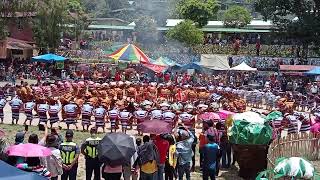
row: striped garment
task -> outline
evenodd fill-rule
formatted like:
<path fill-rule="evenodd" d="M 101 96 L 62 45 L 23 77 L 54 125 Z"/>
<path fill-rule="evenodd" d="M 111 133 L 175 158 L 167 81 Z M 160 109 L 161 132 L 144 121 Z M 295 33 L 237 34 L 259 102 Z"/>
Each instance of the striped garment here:
<path fill-rule="evenodd" d="M 187 128 L 193 128 L 194 122 L 193 117 L 194 116 L 186 112 L 185 112 L 181 114 L 180 113 L 179 118 L 182 122 Z"/>
<path fill-rule="evenodd" d="M 119 110 L 115 109 L 111 110 L 108 112 L 111 126 L 111 128 L 115 128 L 116 126 L 116 122 L 118 118 L 119 114 Z"/>
<path fill-rule="evenodd" d="M 140 124 L 146 120 L 148 116 L 148 112 L 140 109 L 140 110 L 135 111 L 133 115 L 134 115 L 134 116 L 137 120 L 137 130 L 140 131 L 141 131 L 141 126 Z"/>
<path fill-rule="evenodd" d="M 298 133 L 298 120 L 296 116 L 292 115 L 288 115 L 286 118 L 289 120 L 288 133 L 288 134 L 297 133 Z"/>
<path fill-rule="evenodd" d="M 96 127 L 104 127 L 105 125 L 105 117 L 106 113 L 107 113 L 105 108 L 101 107 L 97 108 L 94 111 L 94 115 L 95 119 Z"/>
<path fill-rule="evenodd" d="M 39 104 L 38 107 L 38 111 L 40 122 L 42 122 L 46 123 L 48 121 L 47 112 L 49 108 L 49 105 L 45 104 Z"/>
<path fill-rule="evenodd" d="M 79 107 L 75 104 L 72 103 L 68 104 L 64 106 L 64 110 L 66 114 L 67 117 L 65 123 L 68 125 L 72 124 L 76 124 L 77 113 L 76 115 L 77 107 Z"/>
<path fill-rule="evenodd" d="M 160 110 L 154 110 L 150 112 L 151 118 L 153 120 L 161 120 L 162 118 L 162 111 Z"/>
<path fill-rule="evenodd" d="M 58 114 L 60 112 L 61 108 L 62 107 L 58 104 L 54 105 L 50 105 L 49 108 L 48 112 L 50 117 L 49 119 L 51 124 L 55 123 L 59 121 L 60 121 Z"/>
<path fill-rule="evenodd" d="M 162 115 L 163 120 L 168 123 L 172 125 L 173 125 L 176 115 L 176 114 L 170 111 L 166 111 L 168 112 L 164 112 Z"/>
<path fill-rule="evenodd" d="M 31 122 L 33 120 L 33 116 L 32 112 L 34 108 L 35 105 L 37 105 L 33 102 L 27 102 L 25 105 L 24 112 L 25 110 L 26 120 L 29 120 Z"/>
<path fill-rule="evenodd" d="M 3 110 L 5 106 L 7 101 L 5 99 L 1 99 L 0 102 L 0 118 L 3 119 L 4 117 L 4 115 Z"/>
<path fill-rule="evenodd" d="M 21 100 L 17 98 L 13 98 L 10 103 L 12 110 L 12 120 L 19 120 L 19 113 L 21 105 L 23 104 Z"/>
<path fill-rule="evenodd" d="M 123 111 L 119 113 L 119 119 L 121 122 L 122 128 L 125 129 L 127 128 L 127 125 L 130 118 L 131 113 L 126 111 Z"/>
<path fill-rule="evenodd" d="M 301 119 L 301 125 L 300 132 L 305 132 L 310 131 L 311 127 L 311 120 L 308 116 L 307 114 L 303 113 L 301 116 L 300 121 Z"/>
<path fill-rule="evenodd" d="M 148 112 L 143 110 L 138 110 L 134 112 L 134 116 L 137 120 L 138 125 L 139 124 L 145 121 L 148 115 Z"/>
<path fill-rule="evenodd" d="M 84 104 L 81 111 L 82 113 L 82 125 L 91 125 L 91 119 L 93 108 L 94 107 L 89 104 L 85 104 L 85 106 Z"/>

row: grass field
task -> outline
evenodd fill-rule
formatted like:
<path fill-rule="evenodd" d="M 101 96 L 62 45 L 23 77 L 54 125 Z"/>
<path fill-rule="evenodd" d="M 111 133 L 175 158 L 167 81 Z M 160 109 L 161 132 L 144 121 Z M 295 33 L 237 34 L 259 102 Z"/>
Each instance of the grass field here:
<path fill-rule="evenodd" d="M 0 124 L 0 129 L 4 130 L 5 134 L 6 133 L 5 137 L 8 141 L 10 144 L 14 143 L 14 141 L 15 135 L 17 131 L 22 131 L 24 130 L 24 126 L 18 125 L 14 125 Z M 238 168 L 237 167 L 233 167 L 227 170 L 223 169 L 220 172 L 219 177 L 217 177 L 217 180 L 241 180 L 241 178 L 237 176 L 237 172 Z M 74 141 L 79 145 L 87 138 L 89 137 L 89 133 L 86 132 L 76 131 L 74 133 Z M 79 161 L 78 174 L 77 179 L 81 180 L 85 179 L 84 155 L 81 155 Z M 43 137 L 43 132 L 38 132 L 38 127 L 32 126 L 30 126 L 28 131 L 25 137 L 25 142 L 27 142 L 29 135 L 33 133 L 38 134 L 39 138 Z M 201 180 L 202 178 L 200 173 L 196 172 L 195 172 L 193 173 L 192 174 L 192 180 Z M 320 170 L 320 164 L 318 160 L 317 162 L 313 162 L 316 168 L 317 172 L 319 172 Z M 65 130 L 61 130 L 60 132 L 63 137 L 65 134 Z M 197 159 L 199 158 L 199 154 L 197 152 Z M 103 137 L 103 134 L 99 134 L 100 137 Z"/>

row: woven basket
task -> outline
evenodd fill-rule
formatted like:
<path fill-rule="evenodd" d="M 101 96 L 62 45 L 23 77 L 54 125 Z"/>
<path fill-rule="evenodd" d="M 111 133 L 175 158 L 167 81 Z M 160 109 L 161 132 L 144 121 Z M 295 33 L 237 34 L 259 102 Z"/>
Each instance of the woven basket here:
<path fill-rule="evenodd" d="M 240 168 L 239 171 L 239 176 L 247 180 L 254 180 L 258 174 L 260 172 L 266 169 L 267 169 L 267 154 L 269 146 L 267 145 L 246 145 L 232 144 L 232 147 L 234 151 L 234 155 L 236 160 L 238 163 Z"/>

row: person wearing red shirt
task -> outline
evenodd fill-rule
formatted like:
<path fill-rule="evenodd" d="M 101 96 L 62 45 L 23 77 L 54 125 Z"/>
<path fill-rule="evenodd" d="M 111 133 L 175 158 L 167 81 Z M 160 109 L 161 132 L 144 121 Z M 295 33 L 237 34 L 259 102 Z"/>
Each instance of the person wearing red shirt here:
<path fill-rule="evenodd" d="M 167 153 L 169 149 L 169 142 L 162 137 L 161 135 L 157 135 L 155 139 L 154 138 L 154 143 L 156 146 L 158 150 L 160 159 L 160 163 L 158 167 L 158 180 L 162 180 L 164 179 L 163 176 L 164 170 L 166 159 Z"/>
<path fill-rule="evenodd" d="M 164 79 L 167 84 L 169 82 L 171 77 L 170 75 L 171 74 L 167 72 L 164 76 Z"/>
<path fill-rule="evenodd" d="M 115 74 L 115 81 L 120 81 L 121 79 L 120 73 L 117 71 Z"/>

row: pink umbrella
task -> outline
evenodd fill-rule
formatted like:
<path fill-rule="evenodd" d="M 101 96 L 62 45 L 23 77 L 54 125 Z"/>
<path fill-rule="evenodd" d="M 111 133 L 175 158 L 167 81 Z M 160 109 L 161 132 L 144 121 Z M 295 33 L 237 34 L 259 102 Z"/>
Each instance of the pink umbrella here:
<path fill-rule="evenodd" d="M 203 120 L 201 121 L 206 120 L 220 120 L 220 116 L 216 113 L 210 112 L 206 112 L 200 115 L 200 120 Z"/>
<path fill-rule="evenodd" d="M 140 124 L 141 132 L 145 133 L 156 134 L 170 133 L 172 130 L 172 125 L 163 121 L 157 120 L 148 120 L 150 121 L 145 121 Z"/>
<path fill-rule="evenodd" d="M 224 110 L 220 110 L 219 113 L 220 118 L 222 119 L 226 119 L 231 115 L 236 114 L 233 112 Z"/>
<path fill-rule="evenodd" d="M 14 145 L 9 147 L 7 152 L 9 156 L 13 156 L 30 157 L 44 157 L 52 155 L 51 151 L 50 149 L 40 145 L 36 144 L 26 143 L 28 144 L 22 144 Z"/>

